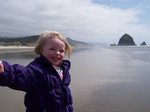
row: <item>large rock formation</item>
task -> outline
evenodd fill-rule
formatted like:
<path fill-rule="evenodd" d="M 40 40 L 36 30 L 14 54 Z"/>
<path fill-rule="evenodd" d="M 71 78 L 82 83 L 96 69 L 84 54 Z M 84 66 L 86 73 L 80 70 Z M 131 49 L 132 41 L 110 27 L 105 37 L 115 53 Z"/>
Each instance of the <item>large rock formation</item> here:
<path fill-rule="evenodd" d="M 147 45 L 145 41 L 144 41 L 139 45 L 144 46 L 146 46 Z"/>
<path fill-rule="evenodd" d="M 125 33 L 120 39 L 118 43 L 118 46 L 125 46 L 132 45 L 132 46 L 136 45 L 133 39 L 130 35 Z"/>

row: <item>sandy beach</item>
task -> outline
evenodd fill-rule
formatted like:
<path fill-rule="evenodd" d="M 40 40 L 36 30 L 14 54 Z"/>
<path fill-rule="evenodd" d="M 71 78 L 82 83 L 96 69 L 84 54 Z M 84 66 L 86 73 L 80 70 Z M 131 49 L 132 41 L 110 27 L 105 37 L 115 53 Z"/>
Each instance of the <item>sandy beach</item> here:
<path fill-rule="evenodd" d="M 0 53 L 9 53 L 22 52 L 27 52 L 34 51 L 34 47 L 32 46 L 33 47 L 23 46 L 0 46 Z"/>
<path fill-rule="evenodd" d="M 74 107 L 75 112 L 134 112 L 150 112 L 150 106 L 149 108 L 150 100 L 150 69 L 149 71 L 150 65 L 150 50 L 148 47 L 142 48 L 134 47 L 136 48 L 127 47 L 123 47 L 116 48 L 118 47 L 112 48 L 97 47 L 89 49 L 82 50 L 72 54 L 70 58 L 71 63 L 72 63 L 70 71 L 71 77 L 71 86 L 70 86 L 73 97 L 73 101 Z M 16 91 L 6 87 L 0 87 L 0 112 L 25 112 L 24 97 L 25 93 L 20 91 Z M 8 61 L 11 64 L 20 64 L 25 66 L 29 64 L 36 56 L 32 53 L 25 52 L 27 53 L 20 52 L 22 53 L 0 53 L 0 59 Z M 28 50 L 31 49 L 27 47 Z"/>

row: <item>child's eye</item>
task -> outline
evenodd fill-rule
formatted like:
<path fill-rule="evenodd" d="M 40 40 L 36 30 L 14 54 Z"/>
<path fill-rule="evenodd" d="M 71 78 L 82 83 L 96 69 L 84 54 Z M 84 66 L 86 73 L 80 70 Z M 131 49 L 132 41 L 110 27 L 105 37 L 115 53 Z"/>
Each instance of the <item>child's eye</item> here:
<path fill-rule="evenodd" d="M 65 51 L 63 49 L 59 51 L 62 53 Z"/>
<path fill-rule="evenodd" d="M 50 48 L 48 49 L 54 51 L 56 49 L 52 48 Z"/>

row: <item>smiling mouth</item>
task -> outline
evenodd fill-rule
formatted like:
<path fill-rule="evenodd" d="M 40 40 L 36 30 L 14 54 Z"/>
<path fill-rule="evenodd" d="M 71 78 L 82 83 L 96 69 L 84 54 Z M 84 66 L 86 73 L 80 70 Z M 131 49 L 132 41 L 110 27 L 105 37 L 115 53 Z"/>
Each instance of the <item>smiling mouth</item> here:
<path fill-rule="evenodd" d="M 60 61 L 60 58 L 58 57 L 53 57 L 51 58 L 55 61 Z"/>

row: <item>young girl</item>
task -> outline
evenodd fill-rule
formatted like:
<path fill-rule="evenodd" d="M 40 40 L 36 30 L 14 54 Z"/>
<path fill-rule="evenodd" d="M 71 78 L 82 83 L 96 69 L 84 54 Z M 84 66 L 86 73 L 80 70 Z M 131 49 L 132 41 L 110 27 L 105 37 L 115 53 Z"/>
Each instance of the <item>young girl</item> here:
<path fill-rule="evenodd" d="M 71 48 L 70 46 L 66 40 L 60 33 L 53 31 L 48 31 L 41 34 L 37 42 L 37 44 L 35 48 L 35 53 L 39 54 L 40 55 L 36 58 L 30 63 L 25 67 L 21 65 L 17 64 L 11 65 L 6 61 L 1 61 L 0 64 L 0 85 L 3 86 L 7 86 L 13 89 L 18 90 L 25 91 L 26 93 L 24 102 L 26 107 L 26 112 L 73 112 L 71 91 L 68 86 L 70 85 L 70 77 L 69 70 L 71 65 L 70 61 L 66 60 L 64 60 L 65 53 L 67 53 L 69 57 L 71 52 Z"/>

